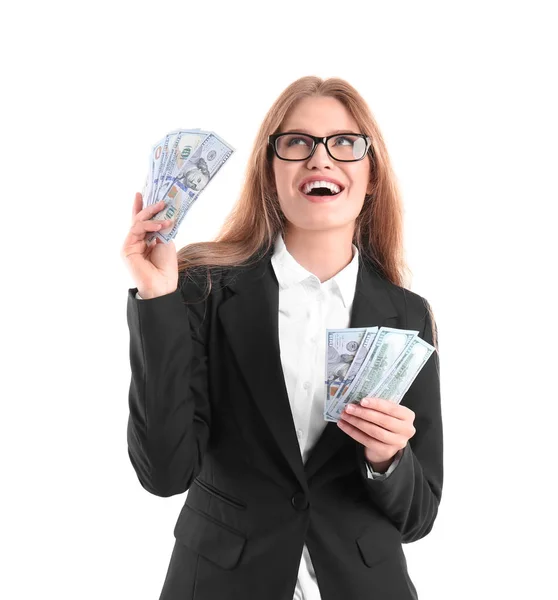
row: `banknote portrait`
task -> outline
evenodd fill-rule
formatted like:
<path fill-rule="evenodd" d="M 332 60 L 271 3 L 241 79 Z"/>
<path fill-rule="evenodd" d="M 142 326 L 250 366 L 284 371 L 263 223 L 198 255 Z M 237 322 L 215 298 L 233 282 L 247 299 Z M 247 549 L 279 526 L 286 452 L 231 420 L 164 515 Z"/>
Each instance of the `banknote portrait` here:
<path fill-rule="evenodd" d="M 178 181 L 186 188 L 192 189 L 196 191 L 201 191 L 206 186 L 210 179 L 210 174 L 206 162 L 202 156 L 197 161 L 194 167 L 190 168 L 178 177 Z"/>

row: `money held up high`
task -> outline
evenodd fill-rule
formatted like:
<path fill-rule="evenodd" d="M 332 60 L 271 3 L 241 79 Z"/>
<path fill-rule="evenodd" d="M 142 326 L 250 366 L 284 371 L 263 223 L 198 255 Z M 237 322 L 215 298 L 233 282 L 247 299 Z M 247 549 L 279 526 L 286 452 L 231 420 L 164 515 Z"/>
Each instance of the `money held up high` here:
<path fill-rule="evenodd" d="M 161 201 L 165 202 L 164 208 L 153 216 L 152 221 L 173 219 L 174 223 L 170 227 L 152 233 L 145 239 L 150 242 L 157 237 L 165 244 L 174 239 L 185 216 L 198 197 L 219 170 L 235 151 L 233 147 L 213 132 L 196 129 L 179 129 L 169 133 L 152 148 L 149 164 L 149 169 L 143 192 L 143 208 Z"/>

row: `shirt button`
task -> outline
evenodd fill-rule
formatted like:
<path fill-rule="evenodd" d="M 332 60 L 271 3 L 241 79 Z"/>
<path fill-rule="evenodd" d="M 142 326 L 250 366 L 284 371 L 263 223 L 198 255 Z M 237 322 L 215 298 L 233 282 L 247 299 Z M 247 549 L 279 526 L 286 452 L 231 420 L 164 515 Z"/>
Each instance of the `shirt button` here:
<path fill-rule="evenodd" d="M 305 381 L 307 382 L 304 382 L 303 387 L 305 390 L 309 390 L 311 386 L 311 383 L 309 381 Z"/>
<path fill-rule="evenodd" d="M 303 433 L 301 429 L 298 429 L 297 431 L 297 435 L 300 440 L 302 437 L 302 433 Z"/>

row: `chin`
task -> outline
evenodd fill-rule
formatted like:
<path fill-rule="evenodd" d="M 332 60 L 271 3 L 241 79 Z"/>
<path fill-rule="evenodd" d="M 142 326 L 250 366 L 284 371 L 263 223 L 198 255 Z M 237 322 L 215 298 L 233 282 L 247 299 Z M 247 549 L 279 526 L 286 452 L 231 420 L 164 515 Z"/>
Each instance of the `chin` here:
<path fill-rule="evenodd" d="M 338 229 L 347 227 L 354 223 L 354 219 L 344 219 L 336 218 L 334 214 L 329 216 L 315 217 L 311 217 L 303 219 L 293 219 L 287 218 L 291 225 L 300 230 L 317 231 L 322 231 L 328 229 Z"/>

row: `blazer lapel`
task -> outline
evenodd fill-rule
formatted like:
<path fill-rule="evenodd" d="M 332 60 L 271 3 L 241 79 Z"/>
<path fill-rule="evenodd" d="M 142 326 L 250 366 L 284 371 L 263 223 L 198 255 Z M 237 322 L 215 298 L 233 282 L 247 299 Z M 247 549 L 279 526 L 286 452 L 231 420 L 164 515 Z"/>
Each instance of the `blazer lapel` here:
<path fill-rule="evenodd" d="M 281 361 L 278 328 L 279 293 L 278 283 L 270 261 L 271 251 L 253 267 L 240 272 L 228 286 L 236 294 L 220 306 L 218 313 L 229 342 L 255 402 L 285 458 L 303 488 L 307 491 L 307 485 L 293 418 L 288 397 Z"/>
<path fill-rule="evenodd" d="M 308 490 L 307 481 L 345 443 L 351 439 L 333 423 L 329 422 L 311 452 L 305 465 L 302 460 L 280 358 L 280 350 L 278 329 L 279 287 L 270 261 L 272 253 L 272 249 L 253 266 L 239 272 L 228 286 L 235 294 L 219 307 L 218 314 L 229 342 L 254 399 L 275 440 L 304 491 Z M 366 266 L 360 260 L 356 287 L 349 327 L 364 327 L 383 326 L 387 319 L 398 315 L 386 289 L 387 283 L 370 267 Z"/>

